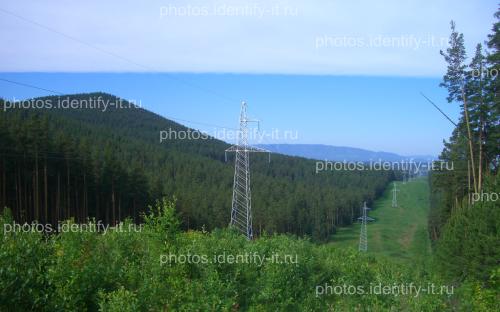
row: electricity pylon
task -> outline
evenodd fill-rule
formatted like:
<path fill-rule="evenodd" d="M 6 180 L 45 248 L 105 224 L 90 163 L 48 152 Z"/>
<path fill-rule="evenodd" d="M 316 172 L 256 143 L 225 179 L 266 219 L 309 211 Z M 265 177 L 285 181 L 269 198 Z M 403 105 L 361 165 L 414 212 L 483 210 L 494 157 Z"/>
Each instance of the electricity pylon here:
<path fill-rule="evenodd" d="M 394 185 L 392 193 L 393 193 L 392 203 L 392 207 L 398 207 L 397 200 L 397 192 L 399 192 L 398 188 L 397 190 L 397 185 L 395 181 L 394 184 Z"/>
<path fill-rule="evenodd" d="M 403 184 L 406 184 L 406 171 L 403 171 Z"/>
<path fill-rule="evenodd" d="M 247 103 L 242 101 L 241 106 L 240 121 L 239 119 L 240 126 L 237 145 L 232 146 L 225 151 L 227 162 L 227 152 L 235 152 L 235 168 L 233 189 L 231 217 L 230 226 L 235 228 L 246 236 L 249 240 L 253 239 L 251 203 L 250 172 L 250 167 L 249 152 L 264 152 L 269 153 L 270 158 L 270 152 L 266 150 L 254 147 L 248 145 L 248 122 L 258 122 L 258 120 L 252 120 L 247 117 Z"/>
<path fill-rule="evenodd" d="M 371 209 L 366 206 L 366 202 L 364 202 L 364 205 L 362 209 L 361 226 L 360 238 L 359 243 L 359 251 L 361 251 L 366 252 L 368 248 L 367 231 L 367 210 Z"/>

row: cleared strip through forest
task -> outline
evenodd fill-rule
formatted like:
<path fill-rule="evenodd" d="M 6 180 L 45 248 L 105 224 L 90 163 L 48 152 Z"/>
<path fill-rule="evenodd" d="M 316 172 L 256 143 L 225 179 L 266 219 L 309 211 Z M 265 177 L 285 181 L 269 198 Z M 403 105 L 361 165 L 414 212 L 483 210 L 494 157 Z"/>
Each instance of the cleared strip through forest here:
<path fill-rule="evenodd" d="M 403 261 L 408 260 L 413 261 L 426 259 L 430 252 L 430 243 L 427 230 L 427 218 L 429 210 L 429 186 L 426 176 L 407 183 L 397 182 L 398 191 L 398 208 L 392 207 L 392 191 L 394 182 L 389 185 L 382 197 L 375 201 L 369 215 L 377 220 L 368 224 L 368 253 L 380 255 Z M 357 248 L 359 240 L 360 224 L 358 223 L 352 226 L 342 228 L 332 237 L 332 244 L 341 248 Z"/>

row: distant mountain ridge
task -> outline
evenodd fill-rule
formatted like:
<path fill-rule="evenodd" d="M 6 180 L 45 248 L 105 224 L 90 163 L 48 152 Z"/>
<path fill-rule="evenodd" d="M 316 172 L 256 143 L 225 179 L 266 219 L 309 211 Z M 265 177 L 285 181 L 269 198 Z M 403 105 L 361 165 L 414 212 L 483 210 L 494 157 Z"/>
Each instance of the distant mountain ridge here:
<path fill-rule="evenodd" d="M 257 147 L 263 148 L 271 151 L 272 152 L 291 156 L 295 156 L 319 160 L 359 162 L 377 161 L 379 160 L 391 162 L 410 161 L 426 162 L 437 158 L 435 156 L 427 155 L 422 155 L 404 156 L 394 153 L 379 151 L 372 151 L 359 148 L 338 146 L 334 146 L 319 144 L 258 144 Z"/>

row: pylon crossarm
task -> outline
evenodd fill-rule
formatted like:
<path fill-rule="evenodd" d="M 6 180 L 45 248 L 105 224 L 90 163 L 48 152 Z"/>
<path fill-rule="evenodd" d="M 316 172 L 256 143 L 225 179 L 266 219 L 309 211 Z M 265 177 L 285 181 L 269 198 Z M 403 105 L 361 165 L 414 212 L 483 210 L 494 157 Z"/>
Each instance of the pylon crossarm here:
<path fill-rule="evenodd" d="M 247 146 L 234 145 L 227 149 L 226 148 L 226 152 L 254 152 L 267 153 L 271 153 L 270 151 L 260 148 L 252 146 L 246 145 Z"/>

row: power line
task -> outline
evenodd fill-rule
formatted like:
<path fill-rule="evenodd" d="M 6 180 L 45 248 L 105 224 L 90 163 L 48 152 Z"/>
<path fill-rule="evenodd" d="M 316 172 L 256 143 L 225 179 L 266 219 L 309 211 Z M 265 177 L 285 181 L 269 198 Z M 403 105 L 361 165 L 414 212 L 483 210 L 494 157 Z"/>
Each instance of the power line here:
<path fill-rule="evenodd" d="M 10 80 L 2 78 L 0 78 L 0 80 L 6 82 L 22 86 L 36 89 L 45 91 L 56 94 L 63 95 L 63 93 L 60 93 L 60 92 L 36 86 L 24 83 Z"/>
<path fill-rule="evenodd" d="M 426 96 L 421 92 L 419 93 L 436 108 L 440 113 L 454 125 L 457 127 L 459 126 L 447 115 L 432 101 Z"/>
<path fill-rule="evenodd" d="M 471 141 L 471 139 L 460 131 L 460 129 L 456 123 L 447 115 L 432 101 L 426 96 L 421 92 L 420 93 L 421 95 L 437 109 L 440 113 L 454 125 L 457 129 L 458 133 L 468 140 Z"/>
<path fill-rule="evenodd" d="M 127 58 L 115 53 L 99 47 L 88 42 L 82 40 L 78 38 L 67 34 L 45 25 L 35 21 L 22 16 L 10 11 L 0 8 L 0 12 L 17 18 L 27 23 L 34 25 L 38 27 L 57 34 L 66 38 L 73 41 L 86 46 L 100 52 L 116 58 L 133 65 L 156 73 L 165 74 L 164 72 L 161 72 L 151 67 L 137 62 L 131 59 Z M 211 94 L 228 101 L 232 103 L 239 101 L 220 93 L 197 85 L 187 81 L 186 80 L 171 76 L 165 76 L 168 78 L 191 87 Z"/>

